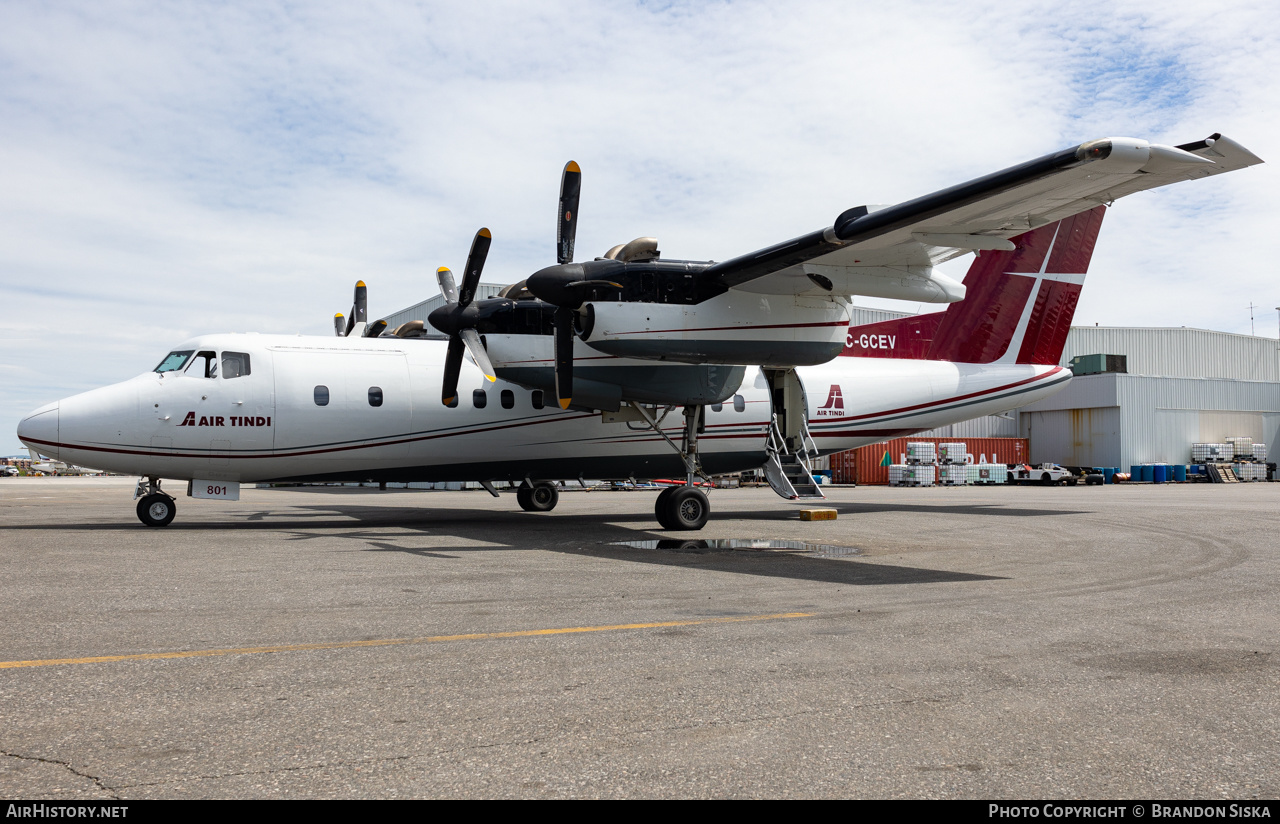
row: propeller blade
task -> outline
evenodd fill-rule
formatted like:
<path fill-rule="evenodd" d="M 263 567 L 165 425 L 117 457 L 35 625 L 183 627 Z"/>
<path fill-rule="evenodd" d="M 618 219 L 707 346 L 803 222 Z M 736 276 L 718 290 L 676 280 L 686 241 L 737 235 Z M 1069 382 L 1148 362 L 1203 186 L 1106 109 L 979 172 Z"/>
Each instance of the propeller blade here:
<path fill-rule="evenodd" d="M 367 327 L 364 333 L 364 337 L 379 337 L 388 326 L 387 320 L 378 320 Z"/>
<path fill-rule="evenodd" d="M 457 386 L 461 368 L 463 355 L 466 347 L 461 338 L 455 336 L 450 338 L 444 366 L 442 397 L 442 401 L 445 407 L 455 403 L 457 399 Z"/>
<path fill-rule="evenodd" d="M 458 303 L 458 294 L 453 273 L 446 267 L 438 267 L 436 274 L 441 292 L 447 303 Z"/>
<path fill-rule="evenodd" d="M 574 338 L 573 321 L 574 310 L 566 307 L 556 308 L 554 319 L 555 380 L 558 403 L 562 409 L 567 409 L 571 403 L 572 395 L 573 342 Z"/>
<path fill-rule="evenodd" d="M 334 322 L 335 334 L 339 337 L 343 337 L 345 334 L 345 328 L 346 326 L 344 317 L 342 313 L 336 313 L 334 317 Z"/>
<path fill-rule="evenodd" d="M 473 359 L 489 382 L 496 382 L 496 374 L 478 333 L 475 329 L 469 328 L 460 331 L 459 336 L 466 346 Z"/>
<path fill-rule="evenodd" d="M 570 263 L 573 259 L 581 181 L 580 167 L 573 161 L 569 161 L 563 170 L 559 204 L 559 219 L 557 231 L 557 259 L 560 264 Z"/>
<path fill-rule="evenodd" d="M 367 289 L 366 284 L 362 281 L 358 281 L 355 287 L 354 300 L 354 304 L 352 312 L 352 318 L 354 323 L 367 322 Z"/>
<path fill-rule="evenodd" d="M 492 240 L 491 234 L 487 228 L 481 228 L 476 234 L 468 256 L 461 289 L 457 301 L 462 307 L 468 306 L 474 298 Z"/>

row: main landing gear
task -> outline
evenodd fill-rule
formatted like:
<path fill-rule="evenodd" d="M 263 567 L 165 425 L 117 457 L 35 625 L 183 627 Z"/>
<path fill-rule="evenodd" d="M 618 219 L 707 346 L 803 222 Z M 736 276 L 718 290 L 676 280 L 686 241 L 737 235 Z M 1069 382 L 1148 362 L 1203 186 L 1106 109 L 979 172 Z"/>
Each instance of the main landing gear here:
<path fill-rule="evenodd" d="M 704 406 L 685 406 L 684 412 L 683 446 L 676 445 L 663 431 L 650 412 L 641 405 L 631 404 L 645 420 L 653 431 L 657 432 L 684 460 L 686 471 L 686 484 L 682 487 L 670 487 L 660 493 L 655 505 L 655 514 L 662 527 L 668 530 L 699 530 L 705 525 L 710 513 L 709 499 L 705 492 L 695 486 L 696 477 L 701 477 L 709 483 L 710 479 L 703 470 L 698 459 L 698 435 L 703 425 Z"/>
<path fill-rule="evenodd" d="M 145 479 L 140 479 L 136 488 L 135 497 L 138 501 L 136 511 L 139 518 L 144 525 L 151 527 L 161 527 L 169 525 L 177 514 L 175 500 L 161 490 L 159 477 L 151 476 Z"/>
<path fill-rule="evenodd" d="M 522 509 L 529 512 L 548 512 L 555 508 L 558 502 L 558 490 L 553 484 L 546 482 L 539 482 L 532 485 L 522 484 L 517 490 L 517 500 Z"/>

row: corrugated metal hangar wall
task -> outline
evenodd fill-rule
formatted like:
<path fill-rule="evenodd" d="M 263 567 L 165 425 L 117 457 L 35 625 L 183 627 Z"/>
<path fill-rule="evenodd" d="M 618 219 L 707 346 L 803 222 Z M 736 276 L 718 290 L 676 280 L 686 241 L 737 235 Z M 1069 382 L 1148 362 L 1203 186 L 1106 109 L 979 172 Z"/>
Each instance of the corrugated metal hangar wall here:
<path fill-rule="evenodd" d="M 1192 443 L 1221 443 L 1228 437 L 1246 437 L 1275 446 L 1280 438 L 1280 343 L 1272 339 L 1186 328 L 1158 329 L 1076 327 L 1068 337 L 1063 365 L 1079 354 L 1119 354 L 1127 357 L 1127 372 L 1079 375 L 1059 394 L 1021 409 L 1020 433 L 1029 439 L 1032 462 L 1051 461 L 1067 465 L 1124 467 L 1151 462 L 1187 463 Z"/>

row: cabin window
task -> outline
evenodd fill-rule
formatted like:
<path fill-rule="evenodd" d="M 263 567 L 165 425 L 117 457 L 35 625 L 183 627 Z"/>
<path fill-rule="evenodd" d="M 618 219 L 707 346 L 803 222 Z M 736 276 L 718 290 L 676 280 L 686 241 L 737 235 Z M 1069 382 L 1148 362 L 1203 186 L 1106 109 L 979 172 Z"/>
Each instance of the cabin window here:
<path fill-rule="evenodd" d="M 197 354 L 188 367 L 187 374 L 194 377 L 216 378 L 218 373 L 218 360 L 216 352 L 210 351 L 202 351 Z"/>
<path fill-rule="evenodd" d="M 380 407 L 383 403 L 383 391 L 381 387 L 369 387 L 368 394 L 368 401 L 371 407 Z"/>
<path fill-rule="evenodd" d="M 711 405 L 711 410 L 714 412 L 721 412 L 723 408 L 723 403 L 716 403 Z"/>
<path fill-rule="evenodd" d="M 313 395 L 316 406 L 327 406 L 330 400 L 330 396 L 328 387 L 324 385 L 317 385 L 314 389 Z"/>
<path fill-rule="evenodd" d="M 486 407 L 487 403 L 487 396 L 485 390 L 481 389 L 473 390 L 473 406 L 477 409 L 482 409 Z"/>
<path fill-rule="evenodd" d="M 194 352 L 193 350 L 178 351 L 170 352 L 153 371 L 158 373 L 162 373 L 181 370 L 186 365 L 188 360 Z"/>
<path fill-rule="evenodd" d="M 740 394 L 735 394 L 733 400 L 733 407 L 736 412 L 741 412 L 745 411 L 745 398 Z"/>
<path fill-rule="evenodd" d="M 248 353 L 228 352 L 222 352 L 222 372 L 224 380 L 250 375 L 250 357 Z"/>
<path fill-rule="evenodd" d="M 533 390 L 531 397 L 531 401 L 533 409 L 544 409 L 544 404 L 543 394 L 542 390 Z"/>
<path fill-rule="evenodd" d="M 514 394 L 512 390 L 505 389 L 501 391 L 500 398 L 502 408 L 507 409 L 513 409 L 515 404 Z"/>

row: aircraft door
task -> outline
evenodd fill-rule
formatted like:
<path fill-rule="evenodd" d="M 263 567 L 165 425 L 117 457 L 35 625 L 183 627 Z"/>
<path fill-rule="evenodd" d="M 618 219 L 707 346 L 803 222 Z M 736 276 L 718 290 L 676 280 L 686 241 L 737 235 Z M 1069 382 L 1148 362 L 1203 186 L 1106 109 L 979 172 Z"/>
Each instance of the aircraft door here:
<path fill-rule="evenodd" d="M 803 448 L 807 432 L 808 408 L 807 399 L 803 385 L 794 369 L 779 370 L 765 369 L 763 371 L 769 384 L 774 416 L 789 451 L 794 452 Z"/>

